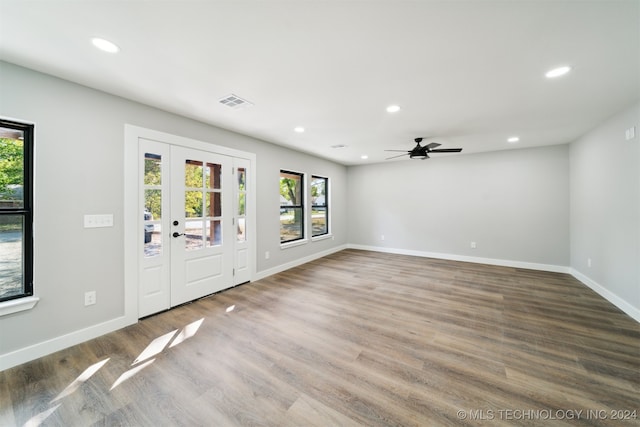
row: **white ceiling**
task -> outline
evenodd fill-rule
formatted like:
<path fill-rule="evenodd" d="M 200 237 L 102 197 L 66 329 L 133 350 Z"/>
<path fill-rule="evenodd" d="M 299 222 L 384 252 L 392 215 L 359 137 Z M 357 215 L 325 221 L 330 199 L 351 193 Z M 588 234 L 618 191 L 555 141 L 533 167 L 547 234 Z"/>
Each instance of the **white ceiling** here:
<path fill-rule="evenodd" d="M 640 0 L 564 1 L 402 1 L 292 0 L 288 1 L 82 0 L 0 0 L 0 59 L 60 77 L 214 125 L 350 165 L 384 161 L 390 155 L 384 149 L 411 149 L 415 137 L 434 136 L 443 148 L 462 147 L 465 153 L 569 143 L 608 117 L 640 99 Z M 217 103 L 230 92 L 251 101 L 255 106 L 236 111 Z M 106 38 L 122 48 L 116 55 L 95 50 L 89 39 L 96 36 Z M 545 79 L 544 72 L 558 65 L 571 65 L 571 74 L 554 80 Z M 400 104 L 402 111 L 391 115 L 384 110 L 389 104 Z M 518 134 L 521 142 L 508 145 L 506 138 Z M 305 126 L 306 133 L 293 132 L 295 126 Z M 330 148 L 341 143 L 347 148 Z"/>

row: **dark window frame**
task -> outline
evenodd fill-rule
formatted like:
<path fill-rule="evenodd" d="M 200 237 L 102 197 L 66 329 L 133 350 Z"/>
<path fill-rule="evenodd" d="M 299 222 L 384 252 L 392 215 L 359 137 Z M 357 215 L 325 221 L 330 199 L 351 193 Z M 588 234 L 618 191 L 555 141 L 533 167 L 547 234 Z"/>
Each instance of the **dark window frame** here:
<path fill-rule="evenodd" d="M 324 204 L 314 204 L 312 200 L 311 209 L 311 216 L 313 213 L 313 208 L 324 208 L 326 224 L 324 233 L 315 234 L 313 230 L 313 225 L 311 231 L 312 237 L 318 237 L 328 235 L 330 234 L 329 204 L 329 178 L 317 175 L 311 175 L 311 186 L 315 180 L 324 180 Z"/>
<path fill-rule="evenodd" d="M 23 222 L 22 251 L 23 273 L 23 292 L 0 298 L 0 302 L 33 296 L 34 292 L 33 279 L 33 187 L 34 165 L 34 125 L 17 121 L 0 118 L 0 127 L 18 130 L 23 132 L 23 206 L 18 208 L 0 207 L 0 216 L 23 216 Z"/>
<path fill-rule="evenodd" d="M 305 204 L 305 173 L 281 169 L 279 175 L 279 180 L 281 180 L 283 174 L 294 175 L 300 177 L 300 201 L 294 205 L 286 205 L 280 204 L 280 213 L 284 209 L 300 209 L 300 214 L 299 218 L 301 223 L 300 226 L 300 237 L 287 240 L 280 240 L 281 245 L 306 240 Z M 282 222 L 280 226 L 282 227 Z"/>

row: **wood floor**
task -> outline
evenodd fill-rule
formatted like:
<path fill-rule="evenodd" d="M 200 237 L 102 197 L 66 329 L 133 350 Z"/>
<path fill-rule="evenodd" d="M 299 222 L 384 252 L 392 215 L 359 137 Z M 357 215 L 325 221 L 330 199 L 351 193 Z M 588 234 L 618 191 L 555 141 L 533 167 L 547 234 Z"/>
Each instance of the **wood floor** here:
<path fill-rule="evenodd" d="M 143 320 L 135 325 L 0 373 L 0 425 L 103 426 L 304 426 L 593 425 L 640 425 L 640 325 L 569 275 L 353 250 L 346 250 L 253 283 L 243 285 Z"/>

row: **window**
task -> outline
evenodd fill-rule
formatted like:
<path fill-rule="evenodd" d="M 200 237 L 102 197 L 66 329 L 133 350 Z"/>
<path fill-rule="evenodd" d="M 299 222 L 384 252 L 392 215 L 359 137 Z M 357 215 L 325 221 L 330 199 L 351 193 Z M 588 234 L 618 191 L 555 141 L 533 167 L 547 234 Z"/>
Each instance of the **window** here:
<path fill-rule="evenodd" d="M 280 170 L 280 243 L 286 243 L 304 239 L 304 176 L 302 173 Z"/>
<path fill-rule="evenodd" d="M 328 178 L 316 176 L 312 176 L 311 183 L 311 199 L 312 203 L 311 208 L 312 237 L 327 235 L 329 232 L 329 220 L 328 211 L 329 207 L 328 202 Z"/>
<path fill-rule="evenodd" d="M 33 197 L 32 191 L 33 175 L 33 125 L 26 124 L 0 119 L 0 301 L 4 301 L 33 295 L 33 243 L 32 239 Z"/>

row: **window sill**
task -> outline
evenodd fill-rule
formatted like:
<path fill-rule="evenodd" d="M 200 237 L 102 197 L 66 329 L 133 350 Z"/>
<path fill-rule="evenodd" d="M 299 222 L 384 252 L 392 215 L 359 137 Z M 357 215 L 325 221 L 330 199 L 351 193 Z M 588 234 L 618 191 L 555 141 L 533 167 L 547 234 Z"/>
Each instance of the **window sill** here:
<path fill-rule="evenodd" d="M 36 305 L 40 298 L 33 296 L 2 302 L 0 304 L 0 317 L 11 314 L 32 309 Z"/>
<path fill-rule="evenodd" d="M 289 248 L 303 245 L 307 243 L 308 243 L 308 239 L 300 239 L 302 240 L 291 241 L 293 242 L 282 243 L 280 246 L 281 249 L 285 249 Z"/>
<path fill-rule="evenodd" d="M 312 237 L 312 241 L 319 241 L 329 239 L 333 239 L 333 235 L 331 234 L 325 234 L 321 235 Z"/>

